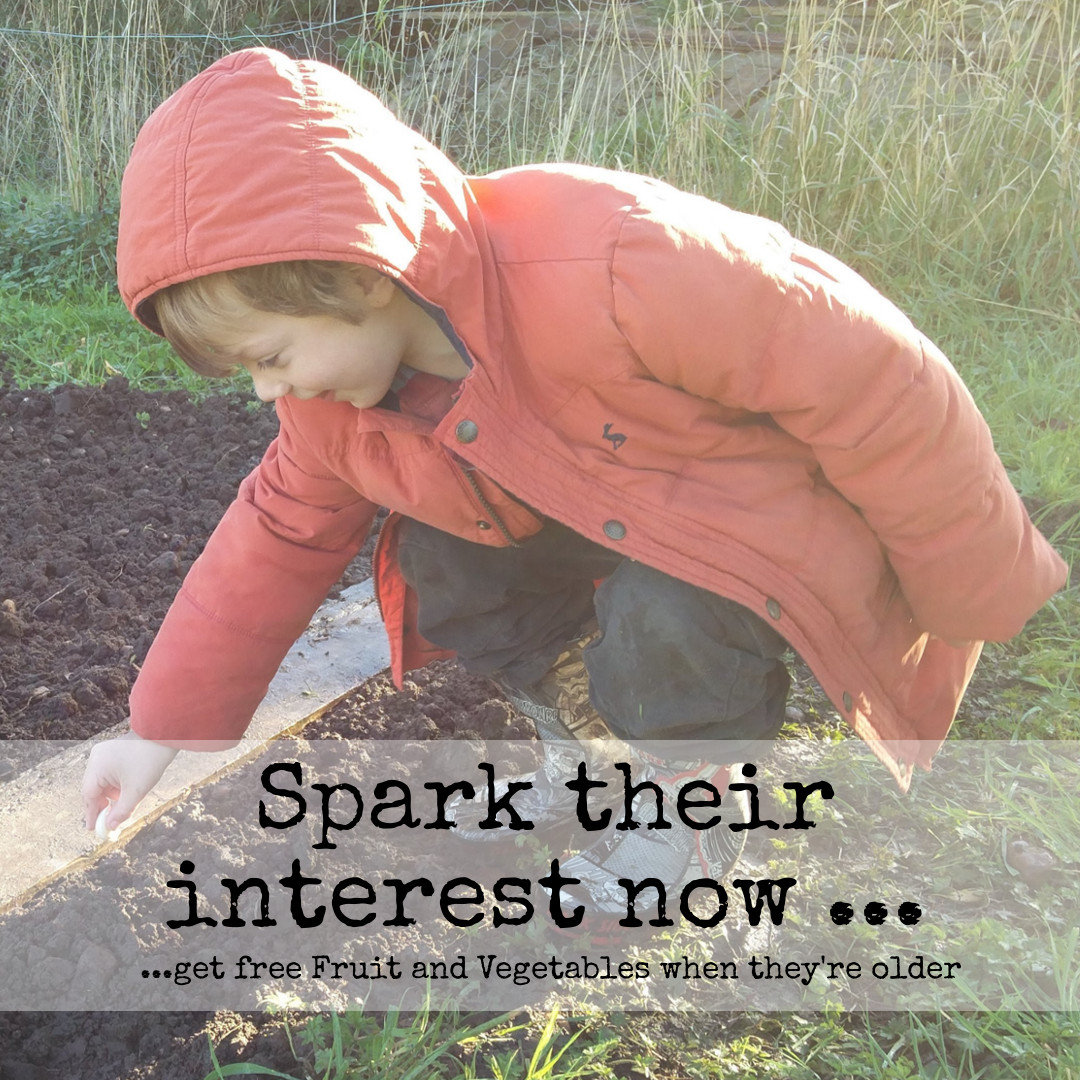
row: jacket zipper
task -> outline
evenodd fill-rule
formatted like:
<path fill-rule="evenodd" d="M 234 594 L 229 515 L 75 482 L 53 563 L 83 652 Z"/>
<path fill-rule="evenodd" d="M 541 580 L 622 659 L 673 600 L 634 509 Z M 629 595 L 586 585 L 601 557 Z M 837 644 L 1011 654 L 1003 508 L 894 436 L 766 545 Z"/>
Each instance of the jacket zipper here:
<path fill-rule="evenodd" d="M 378 571 L 380 548 L 384 541 L 384 533 L 381 525 L 373 552 L 371 565 L 373 592 L 380 620 L 385 627 L 385 617 L 381 600 Z"/>
<path fill-rule="evenodd" d="M 521 545 L 513 536 L 499 515 L 485 497 L 470 471 L 466 469 L 461 469 L 479 503 L 511 547 L 520 547 Z"/>

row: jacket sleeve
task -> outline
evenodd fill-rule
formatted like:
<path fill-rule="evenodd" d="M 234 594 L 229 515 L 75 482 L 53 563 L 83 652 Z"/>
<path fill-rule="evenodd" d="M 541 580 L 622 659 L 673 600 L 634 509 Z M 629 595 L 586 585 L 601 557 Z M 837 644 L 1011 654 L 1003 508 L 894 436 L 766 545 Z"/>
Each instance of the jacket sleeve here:
<path fill-rule="evenodd" d="M 243 481 L 238 494 L 185 579 L 146 658 L 130 696 L 131 728 L 143 737 L 170 744 L 199 742 L 205 748 L 236 742 L 243 733 L 284 656 L 366 537 L 377 508 L 320 464 L 283 419 L 281 431 L 253 472 Z"/>
<path fill-rule="evenodd" d="M 624 223 L 612 269 L 617 324 L 653 377 L 733 408 L 769 415 L 777 425 L 811 447 L 826 480 L 859 510 L 880 540 L 921 628 L 945 639 L 1006 640 L 1065 582 L 1067 567 L 1032 524 L 993 447 L 990 432 L 965 385 L 944 355 L 866 281 L 835 259 L 792 239 L 781 227 L 703 199 L 671 193 L 651 207 L 632 210 Z"/>

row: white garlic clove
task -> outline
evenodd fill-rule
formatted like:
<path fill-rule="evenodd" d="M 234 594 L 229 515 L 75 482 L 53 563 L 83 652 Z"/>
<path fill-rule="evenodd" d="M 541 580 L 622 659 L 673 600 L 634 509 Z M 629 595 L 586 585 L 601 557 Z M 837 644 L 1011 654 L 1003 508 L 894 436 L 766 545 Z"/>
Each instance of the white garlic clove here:
<path fill-rule="evenodd" d="M 107 818 L 113 804 L 110 801 L 99 814 L 96 820 L 95 829 L 96 838 L 100 841 L 105 841 L 114 837 L 118 830 L 114 830 L 111 834 L 107 827 Z"/>

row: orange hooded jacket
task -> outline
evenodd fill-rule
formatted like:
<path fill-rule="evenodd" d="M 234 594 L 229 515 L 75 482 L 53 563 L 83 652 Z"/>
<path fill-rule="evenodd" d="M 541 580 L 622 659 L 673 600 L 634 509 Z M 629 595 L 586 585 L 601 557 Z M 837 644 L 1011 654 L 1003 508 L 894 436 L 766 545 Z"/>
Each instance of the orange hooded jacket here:
<path fill-rule="evenodd" d="M 404 412 L 314 400 L 279 399 L 280 432 L 184 581 L 131 693 L 132 727 L 142 736 L 166 742 L 238 738 L 284 655 L 364 539 L 379 504 L 483 544 L 500 545 L 535 531 L 539 523 L 523 503 L 620 552 L 739 602 L 767 618 L 808 662 L 832 701 L 905 786 L 946 735 L 981 648 L 942 641 L 1010 638 L 1065 580 L 1066 566 L 1032 525 L 992 446 L 988 428 L 950 362 L 902 314 L 848 267 L 794 239 L 778 225 L 638 176 L 567 165 L 529 167 L 469 178 L 350 79 L 329 67 L 255 48 L 224 57 L 156 109 L 138 136 L 123 182 L 118 258 L 120 291 L 132 312 L 153 329 L 153 293 L 192 276 L 275 260 L 314 258 L 361 262 L 390 276 L 438 320 L 472 369 L 454 397 L 443 381 L 419 375 L 408 384 Z M 412 598 L 396 570 L 392 525 L 379 543 L 378 586 L 397 675 L 437 654 L 414 631 Z"/>

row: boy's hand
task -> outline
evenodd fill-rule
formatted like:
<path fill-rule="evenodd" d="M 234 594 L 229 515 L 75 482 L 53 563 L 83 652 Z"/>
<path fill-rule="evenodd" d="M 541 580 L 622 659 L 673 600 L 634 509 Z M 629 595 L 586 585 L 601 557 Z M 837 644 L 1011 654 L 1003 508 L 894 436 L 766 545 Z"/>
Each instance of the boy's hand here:
<path fill-rule="evenodd" d="M 114 803 L 106 820 L 108 829 L 115 828 L 127 819 L 141 800 L 156 784 L 177 753 L 177 749 L 143 739 L 132 731 L 120 738 L 99 743 L 93 747 L 83 779 L 82 792 L 86 828 L 93 831 L 98 815 L 110 799 Z"/>

